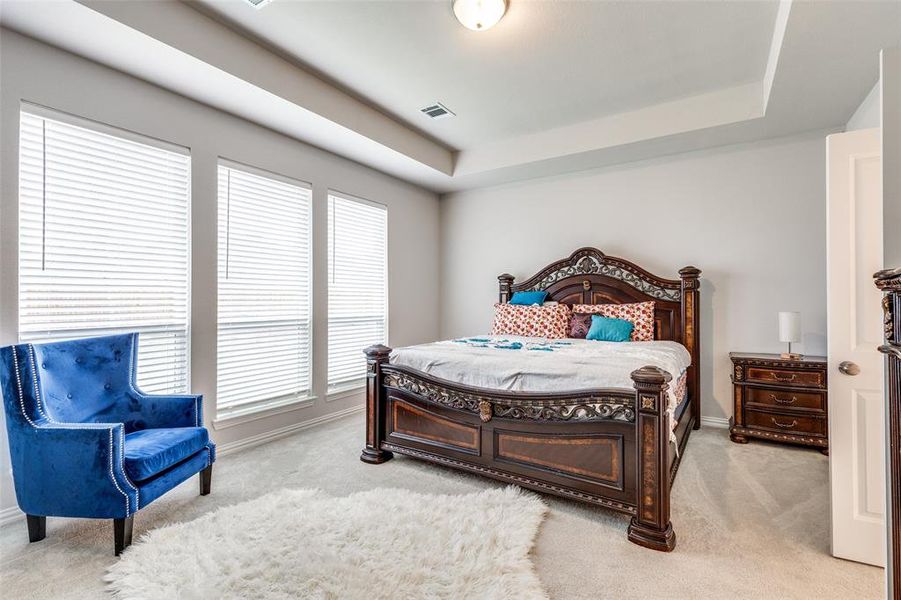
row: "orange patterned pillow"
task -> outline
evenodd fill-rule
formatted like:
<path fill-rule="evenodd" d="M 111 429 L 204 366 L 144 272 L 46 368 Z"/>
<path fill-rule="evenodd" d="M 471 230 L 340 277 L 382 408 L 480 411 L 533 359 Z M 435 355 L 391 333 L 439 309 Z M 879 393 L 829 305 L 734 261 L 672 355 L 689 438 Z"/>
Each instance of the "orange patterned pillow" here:
<path fill-rule="evenodd" d="M 572 307 L 573 313 L 582 313 L 597 314 L 608 317 L 626 320 L 632 323 L 634 327 L 631 336 L 631 341 L 654 341 L 654 320 L 655 302 L 650 302 L 619 304 L 596 304 L 592 305 L 578 304 Z"/>
<path fill-rule="evenodd" d="M 512 335 L 548 338 L 566 338 L 570 317 L 570 310 L 568 306 L 563 304 L 549 305 L 524 305 L 496 304 L 494 324 L 492 330 L 492 335 Z"/>

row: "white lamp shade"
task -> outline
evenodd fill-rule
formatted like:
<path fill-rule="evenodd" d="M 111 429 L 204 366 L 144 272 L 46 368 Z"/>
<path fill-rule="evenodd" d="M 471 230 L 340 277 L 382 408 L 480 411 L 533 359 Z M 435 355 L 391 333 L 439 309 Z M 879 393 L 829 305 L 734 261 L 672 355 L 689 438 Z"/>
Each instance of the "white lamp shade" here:
<path fill-rule="evenodd" d="M 799 342 L 801 338 L 800 317 L 800 312 L 779 312 L 779 336 L 780 342 Z"/>
<path fill-rule="evenodd" d="M 495 25 L 503 16 L 506 10 L 506 0 L 453 0 L 453 10 L 456 17 L 463 26 L 473 31 L 483 31 Z"/>

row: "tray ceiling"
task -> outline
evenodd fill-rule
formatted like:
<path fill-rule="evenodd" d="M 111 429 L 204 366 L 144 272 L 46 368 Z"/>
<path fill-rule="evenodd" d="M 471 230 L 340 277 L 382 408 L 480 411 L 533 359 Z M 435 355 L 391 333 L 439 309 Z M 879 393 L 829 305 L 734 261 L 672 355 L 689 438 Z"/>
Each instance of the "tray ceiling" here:
<path fill-rule="evenodd" d="M 533 2 L 512 0 L 504 19 L 488 32 L 473 32 L 462 28 L 452 16 L 450 2 L 383 1 L 365 2 L 293 2 L 276 0 L 261 10 L 254 10 L 243 0 L 200 0 L 208 13 L 275 49 L 392 115 L 457 150 L 644 107 L 763 79 L 778 6 L 777 0 L 750 2 Z M 429 122 L 418 113 L 420 108 L 439 100 L 458 115 L 452 120 Z"/>

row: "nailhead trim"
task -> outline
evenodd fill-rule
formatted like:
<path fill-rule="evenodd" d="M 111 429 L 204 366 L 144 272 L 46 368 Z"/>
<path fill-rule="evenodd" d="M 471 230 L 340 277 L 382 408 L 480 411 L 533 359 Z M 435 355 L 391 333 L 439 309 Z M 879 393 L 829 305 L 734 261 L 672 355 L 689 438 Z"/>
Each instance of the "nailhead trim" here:
<path fill-rule="evenodd" d="M 110 449 L 109 454 L 109 471 L 110 477 L 118 491 L 125 497 L 126 509 L 126 518 L 130 515 L 129 497 L 122 489 L 119 485 L 114 475 L 113 464 L 113 430 L 112 426 L 109 430 L 109 445 Z M 120 464 L 121 462 L 124 444 L 124 433 L 120 441 Z M 138 510 L 137 505 L 135 510 Z"/>
<path fill-rule="evenodd" d="M 17 346 L 11 346 L 15 374 L 16 378 L 18 398 L 21 412 L 23 416 L 26 420 L 33 428 L 37 428 L 37 426 L 31 419 L 27 413 L 24 404 L 24 398 L 19 365 L 17 355 Z"/>
<path fill-rule="evenodd" d="M 38 381 L 35 369 L 35 358 L 33 344 L 28 344 L 28 348 L 34 388 L 37 408 L 40 415 L 46 419 L 52 421 L 43 410 L 41 396 L 38 387 Z"/>

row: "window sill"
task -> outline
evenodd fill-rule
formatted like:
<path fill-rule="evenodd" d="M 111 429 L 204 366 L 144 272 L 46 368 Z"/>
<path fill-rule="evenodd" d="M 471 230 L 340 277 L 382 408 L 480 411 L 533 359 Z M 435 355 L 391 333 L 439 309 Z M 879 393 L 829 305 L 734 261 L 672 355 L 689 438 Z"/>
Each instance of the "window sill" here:
<path fill-rule="evenodd" d="M 340 387 L 328 393 L 326 399 L 327 402 L 331 402 L 343 399 L 357 395 L 365 395 L 365 391 L 366 387 L 364 382 L 357 384 L 353 384 L 349 386 Z"/>
<path fill-rule="evenodd" d="M 219 430 L 225 429 L 249 422 L 300 409 L 313 405 L 316 400 L 316 396 L 308 396 L 298 397 L 294 396 L 286 398 L 277 399 L 252 405 L 219 411 L 212 424 L 214 429 Z"/>

